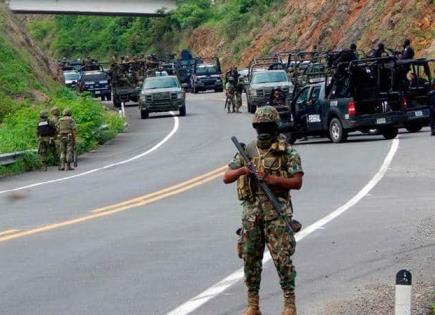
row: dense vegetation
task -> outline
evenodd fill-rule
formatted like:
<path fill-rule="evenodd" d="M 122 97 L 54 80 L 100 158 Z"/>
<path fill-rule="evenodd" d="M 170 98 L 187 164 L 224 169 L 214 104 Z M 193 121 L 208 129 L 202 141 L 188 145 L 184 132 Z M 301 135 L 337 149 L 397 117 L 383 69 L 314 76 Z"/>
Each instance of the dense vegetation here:
<path fill-rule="evenodd" d="M 68 90 L 57 83 L 46 73 L 45 74 L 38 70 L 34 63 L 32 52 L 23 47 L 19 47 L 14 41 L 19 34 L 3 31 L 10 29 L 11 21 L 7 19 L 7 15 L 0 9 L 0 153 L 31 150 L 37 148 L 36 127 L 40 111 L 55 106 L 62 109 L 67 107 L 71 109 L 77 123 L 78 133 L 78 150 L 82 152 L 90 149 L 112 137 L 123 128 L 123 121 L 116 113 L 106 110 L 96 101 L 86 96 L 80 96 Z M 23 160 L 9 167 L 0 167 L 0 175 L 39 167 L 39 161 L 34 153 L 29 153 Z M 110 127 L 104 132 L 97 132 L 102 124 L 106 124 Z"/>
<path fill-rule="evenodd" d="M 54 53 L 55 57 L 77 57 L 89 55 L 101 58 L 106 58 L 115 53 L 130 55 L 135 55 L 153 52 L 161 54 L 167 54 L 178 51 L 186 45 L 187 39 L 196 28 L 203 25 L 211 26 L 224 37 L 233 40 L 237 38 L 239 34 L 249 34 L 252 29 L 258 26 L 260 19 L 276 5 L 283 1 L 277 0 L 238 0 L 216 1 L 212 5 L 210 0 L 187 0 L 179 2 L 179 7 L 174 13 L 159 17 L 93 17 L 83 16 L 61 16 L 33 21 L 28 25 L 33 37 Z M 249 43 L 238 43 L 238 50 Z"/>

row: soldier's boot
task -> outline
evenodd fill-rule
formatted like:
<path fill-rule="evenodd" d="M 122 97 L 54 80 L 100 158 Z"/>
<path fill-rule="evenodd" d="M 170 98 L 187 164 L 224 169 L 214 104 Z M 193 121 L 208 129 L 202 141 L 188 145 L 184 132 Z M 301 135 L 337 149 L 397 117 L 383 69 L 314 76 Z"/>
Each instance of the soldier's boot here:
<path fill-rule="evenodd" d="M 61 161 L 59 166 L 59 170 L 62 171 L 66 170 L 65 169 L 65 162 L 63 161 Z"/>
<path fill-rule="evenodd" d="M 71 167 L 71 163 L 69 161 L 67 164 L 67 170 L 70 171 L 75 169 Z"/>
<path fill-rule="evenodd" d="M 282 314 L 283 315 L 296 315 L 295 295 L 294 292 L 286 291 L 284 293 L 284 308 Z"/>
<path fill-rule="evenodd" d="M 261 315 L 261 312 L 259 306 L 259 297 L 258 293 L 248 293 L 248 305 L 243 315 Z"/>

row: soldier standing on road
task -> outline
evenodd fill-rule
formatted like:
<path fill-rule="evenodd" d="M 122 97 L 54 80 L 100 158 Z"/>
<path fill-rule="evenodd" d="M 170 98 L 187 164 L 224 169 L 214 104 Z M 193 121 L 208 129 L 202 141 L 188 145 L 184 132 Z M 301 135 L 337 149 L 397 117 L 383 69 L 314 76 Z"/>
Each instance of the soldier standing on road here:
<path fill-rule="evenodd" d="M 235 94 L 236 92 L 236 88 L 235 84 L 234 79 L 231 75 L 228 79 L 228 80 L 225 85 L 226 98 L 226 102 L 225 106 L 229 114 L 231 112 L 231 109 L 233 113 L 235 112 L 236 104 Z"/>
<path fill-rule="evenodd" d="M 52 137 L 54 137 L 55 133 L 55 126 L 51 124 L 48 118 L 48 112 L 45 110 L 40 112 L 40 119 L 38 123 L 37 129 L 38 147 L 38 154 L 41 161 L 43 165 L 43 170 L 47 172 L 47 163 L 50 145 Z"/>
<path fill-rule="evenodd" d="M 55 146 L 54 147 L 55 156 L 56 164 L 57 164 L 59 169 L 60 169 L 60 142 L 58 137 L 57 128 L 55 128 L 55 133 L 51 140 L 51 147 Z M 50 111 L 51 115 L 50 120 L 50 124 L 55 127 L 57 126 L 60 118 L 60 112 L 59 108 L 55 107 L 52 107 Z"/>
<path fill-rule="evenodd" d="M 59 170 L 65 170 L 65 165 L 67 170 L 73 170 L 71 163 L 73 160 L 75 141 L 76 132 L 75 123 L 71 116 L 71 112 L 68 108 L 63 111 L 63 117 L 59 119 L 57 127 L 58 135 L 60 143 L 60 159 L 61 165 Z"/>
<path fill-rule="evenodd" d="M 239 242 L 239 255 L 244 261 L 245 282 L 248 290 L 248 305 L 244 315 L 261 315 L 259 304 L 259 293 L 261 277 L 263 253 L 266 244 L 270 252 L 276 267 L 280 280 L 280 284 L 284 294 L 284 308 L 283 315 L 296 315 L 295 296 L 295 282 L 296 272 L 290 257 L 294 254 L 296 244 L 293 232 L 297 232 L 301 228 L 300 224 L 292 220 L 293 211 L 289 192 L 292 188 L 299 190 L 302 186 L 303 173 L 300 156 L 293 147 L 286 142 L 286 138 L 278 133 L 278 126 L 280 121 L 278 111 L 270 106 L 264 106 L 257 109 L 253 121 L 253 126 L 257 132 L 257 139 L 246 146 L 246 153 L 258 170 L 258 175 L 268 185 L 281 204 L 285 214 L 289 216 L 293 231 L 289 231 L 284 218 L 279 215 L 265 195 L 249 177 L 249 171 L 240 155 L 237 154 L 229 164 L 229 167 L 224 176 L 224 182 L 228 184 L 237 181 L 237 190 L 239 199 L 243 204 L 241 238 Z"/>

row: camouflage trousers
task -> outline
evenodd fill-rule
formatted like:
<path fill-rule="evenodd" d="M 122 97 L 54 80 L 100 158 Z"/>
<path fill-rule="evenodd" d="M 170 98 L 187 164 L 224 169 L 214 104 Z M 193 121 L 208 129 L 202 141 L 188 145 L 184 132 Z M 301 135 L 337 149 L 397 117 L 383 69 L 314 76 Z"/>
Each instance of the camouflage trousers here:
<path fill-rule="evenodd" d="M 39 158 L 44 165 L 46 165 L 50 148 L 51 142 L 51 138 L 49 137 L 40 137 L 38 140 L 38 152 Z"/>
<path fill-rule="evenodd" d="M 294 293 L 296 272 L 292 262 L 291 257 L 295 251 L 296 242 L 293 234 L 288 231 L 286 224 L 283 218 L 276 215 L 268 202 L 263 203 L 257 203 L 254 208 L 245 205 L 242 220 L 242 257 L 244 261 L 244 266 L 245 282 L 249 292 L 258 293 L 260 288 L 263 255 L 266 244 L 273 259 L 280 280 L 281 287 L 284 291 Z M 289 207 L 283 209 L 291 216 Z"/>
<path fill-rule="evenodd" d="M 72 137 L 68 135 L 60 135 L 59 138 L 59 147 L 60 161 L 63 162 L 71 163 L 73 160 L 73 155 L 74 145 Z"/>

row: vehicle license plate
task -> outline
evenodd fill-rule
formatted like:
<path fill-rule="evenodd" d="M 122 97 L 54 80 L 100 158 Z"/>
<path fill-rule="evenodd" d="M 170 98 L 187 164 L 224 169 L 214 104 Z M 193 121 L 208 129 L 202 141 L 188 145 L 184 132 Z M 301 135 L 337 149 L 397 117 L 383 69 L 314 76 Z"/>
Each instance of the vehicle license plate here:
<path fill-rule="evenodd" d="M 423 112 L 421 111 L 416 111 L 415 113 L 415 117 L 422 117 L 423 116 Z"/>
<path fill-rule="evenodd" d="M 379 124 L 385 124 L 386 123 L 386 119 L 384 118 L 381 118 L 377 119 L 376 123 Z"/>
<path fill-rule="evenodd" d="M 98 95 L 102 92 L 100 91 L 95 91 L 95 94 Z"/>

